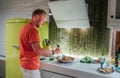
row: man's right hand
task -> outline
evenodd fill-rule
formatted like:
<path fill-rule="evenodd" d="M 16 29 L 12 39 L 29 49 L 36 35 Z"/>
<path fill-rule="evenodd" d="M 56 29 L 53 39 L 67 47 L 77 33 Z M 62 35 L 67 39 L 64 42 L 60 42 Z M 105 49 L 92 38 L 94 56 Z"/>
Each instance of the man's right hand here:
<path fill-rule="evenodd" d="M 61 48 L 57 47 L 59 48 L 57 48 L 54 50 L 55 54 L 59 54 L 61 52 Z"/>

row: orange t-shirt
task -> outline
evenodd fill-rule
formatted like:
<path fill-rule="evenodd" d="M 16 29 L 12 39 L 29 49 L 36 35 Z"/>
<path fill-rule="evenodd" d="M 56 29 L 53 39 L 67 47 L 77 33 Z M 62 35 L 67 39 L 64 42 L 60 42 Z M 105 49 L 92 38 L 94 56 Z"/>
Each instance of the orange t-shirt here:
<path fill-rule="evenodd" d="M 39 57 L 41 56 L 35 54 L 35 52 L 34 52 L 32 47 L 31 44 L 31 43 L 36 42 L 40 42 L 40 41 L 37 29 L 34 25 L 33 27 L 33 24 L 29 22 L 29 23 L 25 25 L 22 29 L 20 33 L 19 41 L 20 47 L 20 65 L 24 68 L 30 70 L 34 70 L 39 69 L 40 63 Z"/>

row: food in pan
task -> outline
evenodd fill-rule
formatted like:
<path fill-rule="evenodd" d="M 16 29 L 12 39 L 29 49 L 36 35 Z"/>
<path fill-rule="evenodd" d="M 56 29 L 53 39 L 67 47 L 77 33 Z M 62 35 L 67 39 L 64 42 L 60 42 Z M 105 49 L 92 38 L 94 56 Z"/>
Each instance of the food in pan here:
<path fill-rule="evenodd" d="M 63 63 L 69 63 L 73 61 L 75 59 L 73 58 L 75 57 L 66 56 L 62 57 L 62 60 L 61 57 L 58 57 L 56 58 L 58 62 Z"/>

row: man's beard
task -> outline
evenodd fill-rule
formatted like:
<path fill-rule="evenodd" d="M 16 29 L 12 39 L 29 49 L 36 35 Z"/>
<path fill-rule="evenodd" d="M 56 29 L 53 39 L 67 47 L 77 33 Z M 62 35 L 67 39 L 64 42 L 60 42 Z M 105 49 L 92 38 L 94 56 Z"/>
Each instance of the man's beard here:
<path fill-rule="evenodd" d="M 39 28 L 39 24 L 36 24 L 36 27 Z"/>
<path fill-rule="evenodd" d="M 39 28 L 39 25 L 36 25 L 37 28 Z"/>
<path fill-rule="evenodd" d="M 36 27 L 39 28 L 39 20 L 37 20 Z"/>

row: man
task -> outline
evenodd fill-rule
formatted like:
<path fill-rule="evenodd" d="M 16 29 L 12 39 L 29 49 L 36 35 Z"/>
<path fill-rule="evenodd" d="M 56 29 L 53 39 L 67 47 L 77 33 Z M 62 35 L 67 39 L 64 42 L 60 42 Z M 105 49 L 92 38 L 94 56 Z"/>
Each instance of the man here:
<path fill-rule="evenodd" d="M 51 56 L 55 53 L 59 53 L 60 51 L 59 47 L 58 49 L 57 47 L 54 52 L 52 49 L 52 51 L 50 50 L 46 50 L 40 47 L 40 43 L 39 45 L 40 40 L 37 29 L 37 27 L 41 26 L 43 23 L 44 25 L 44 23 L 46 19 L 46 13 L 45 11 L 40 9 L 36 9 L 32 14 L 32 18 L 29 23 L 26 24 L 21 30 L 19 39 L 20 47 L 20 66 L 22 67 L 20 67 L 23 74 L 24 78 L 41 78 L 40 75 L 39 66 L 40 68 L 40 55 L 45 56 Z"/>

